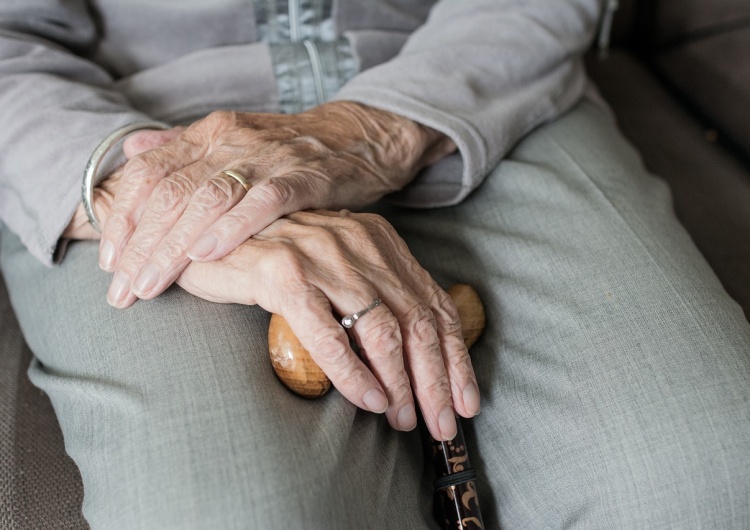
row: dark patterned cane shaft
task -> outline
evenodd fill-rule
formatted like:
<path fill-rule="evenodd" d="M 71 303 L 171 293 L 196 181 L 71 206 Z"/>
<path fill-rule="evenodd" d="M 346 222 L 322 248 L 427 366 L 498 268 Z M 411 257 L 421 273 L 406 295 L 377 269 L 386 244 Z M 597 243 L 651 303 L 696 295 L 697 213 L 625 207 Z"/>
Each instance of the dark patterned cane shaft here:
<path fill-rule="evenodd" d="M 432 454 L 436 478 L 435 485 L 435 516 L 438 522 L 442 523 L 442 528 L 453 530 L 471 530 L 484 529 L 483 522 L 476 489 L 476 481 L 468 454 L 461 423 L 457 418 L 457 435 L 452 441 L 437 441 L 431 438 Z"/>

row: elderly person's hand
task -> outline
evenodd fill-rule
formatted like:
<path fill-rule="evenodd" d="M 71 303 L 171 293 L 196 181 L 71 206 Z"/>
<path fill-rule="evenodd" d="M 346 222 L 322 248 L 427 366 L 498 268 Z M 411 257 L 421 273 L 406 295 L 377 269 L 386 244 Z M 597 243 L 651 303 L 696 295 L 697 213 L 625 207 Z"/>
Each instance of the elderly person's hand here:
<path fill-rule="evenodd" d="M 466 418 L 477 414 L 481 405 L 476 380 L 460 331 L 460 323 L 452 300 L 417 262 L 393 228 L 383 218 L 370 214 L 321 212 L 297 212 L 275 222 L 219 260 L 205 263 L 192 262 L 176 280 L 181 286 L 193 294 L 214 302 L 255 304 L 284 316 L 297 336 L 341 393 L 355 405 L 376 412 L 385 412 L 392 427 L 407 431 L 415 426 L 414 393 L 429 429 L 435 439 L 450 439 L 455 431 L 454 410 Z M 106 222 L 122 181 L 122 167 L 95 190 L 94 206 L 100 219 Z M 333 316 L 332 309 L 341 315 L 354 314 L 378 298 L 384 302 L 357 321 L 351 332 L 361 348 L 362 361 L 351 351 L 347 334 Z M 99 236 L 89 225 L 83 209 L 79 208 L 64 235 L 73 239 L 95 238 Z M 133 136 L 124 148 L 131 155 L 150 147 L 154 138 Z"/>
<path fill-rule="evenodd" d="M 411 430 L 416 424 L 413 390 L 431 434 L 437 439 L 451 439 L 456 433 L 454 410 L 466 418 L 479 413 L 480 401 L 472 365 L 462 338 L 457 311 L 451 299 L 417 262 L 396 232 L 383 218 L 375 215 L 318 211 L 294 213 L 273 223 L 220 260 L 207 263 L 193 262 L 177 280 L 183 288 L 205 299 L 229 303 L 257 304 L 269 311 L 283 315 L 300 341 L 342 394 L 358 407 L 375 412 L 386 412 L 389 423 L 396 429 Z M 333 314 L 350 315 L 368 306 L 378 298 L 383 302 L 356 321 L 350 331 L 360 347 L 361 359 L 351 349 L 348 336 Z"/>
<path fill-rule="evenodd" d="M 104 225 L 100 253 L 100 266 L 115 273 L 108 295 L 110 304 L 122 308 L 131 305 L 138 297 L 150 300 L 174 281 L 191 260 L 208 261 L 218 259 L 285 214 L 311 208 L 358 208 L 406 185 L 419 170 L 456 149 L 452 141 L 440 133 L 399 116 L 351 102 L 333 102 L 296 115 L 217 112 L 192 125 L 173 141 L 134 157 L 126 165 L 110 216 Z M 238 182 L 220 172 L 230 169 L 244 176 L 253 187 L 248 191 Z"/>
<path fill-rule="evenodd" d="M 123 144 L 123 151 L 126 157 L 130 159 L 175 139 L 184 131 L 184 127 L 175 127 L 169 130 L 157 131 L 138 131 L 127 137 Z M 97 219 L 103 220 L 109 217 L 124 171 L 124 166 L 121 166 L 94 188 L 92 205 L 97 215 Z M 100 239 L 101 235 L 91 225 L 82 204 L 80 203 L 62 236 L 65 239 L 80 240 L 85 239 Z"/>

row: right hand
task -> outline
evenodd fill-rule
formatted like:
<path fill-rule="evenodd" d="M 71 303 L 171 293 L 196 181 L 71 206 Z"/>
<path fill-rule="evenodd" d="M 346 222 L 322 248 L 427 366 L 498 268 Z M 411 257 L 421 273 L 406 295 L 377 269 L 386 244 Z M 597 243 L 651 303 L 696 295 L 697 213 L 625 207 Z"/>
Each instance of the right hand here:
<path fill-rule="evenodd" d="M 410 430 L 416 426 L 415 396 L 430 432 L 438 440 L 452 439 L 456 432 L 454 412 L 470 418 L 479 412 L 480 404 L 475 375 L 463 340 L 457 311 L 451 299 L 418 263 L 394 229 L 381 216 L 320 211 L 292 214 L 275 222 L 225 257 L 213 262 L 192 262 L 177 280 L 181 286 L 199 297 L 216 302 L 254 304 L 284 317 L 302 344 L 340 392 L 356 406 L 377 413 L 385 412 L 389 422 L 395 429 Z M 361 350 L 361 360 L 351 348 L 348 335 L 333 314 L 349 315 L 366 307 L 378 297 L 383 302 L 356 322 L 350 330 Z"/>

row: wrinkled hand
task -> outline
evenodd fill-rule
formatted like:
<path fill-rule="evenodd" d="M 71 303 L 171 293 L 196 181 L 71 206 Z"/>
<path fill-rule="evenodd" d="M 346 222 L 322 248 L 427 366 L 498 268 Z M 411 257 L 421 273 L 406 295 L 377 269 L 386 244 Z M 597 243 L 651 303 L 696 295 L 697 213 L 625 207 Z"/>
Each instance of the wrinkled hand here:
<path fill-rule="evenodd" d="M 318 211 L 295 213 L 275 222 L 222 259 L 207 263 L 193 262 L 177 280 L 183 288 L 204 299 L 228 303 L 258 304 L 266 310 L 283 315 L 303 345 L 341 393 L 358 407 L 378 413 L 385 411 L 390 424 L 396 429 L 409 430 L 416 426 L 415 395 L 432 436 L 438 440 L 452 439 L 456 431 L 454 410 L 464 417 L 471 417 L 479 412 L 480 400 L 472 365 L 462 338 L 459 318 L 452 300 L 419 265 L 395 231 L 384 219 L 376 215 Z M 361 310 L 379 297 L 383 303 L 364 315 L 350 330 L 360 348 L 361 360 L 351 348 L 348 335 L 331 312 L 345 316 Z"/>
<path fill-rule="evenodd" d="M 128 136 L 123 144 L 123 152 L 127 158 L 132 158 L 142 153 L 160 146 L 176 138 L 184 131 L 184 127 L 175 127 L 168 130 L 138 131 Z M 99 220 L 103 223 L 109 216 L 125 168 L 121 166 L 96 186 L 93 193 L 93 207 Z M 66 239 L 80 240 L 87 239 L 100 239 L 101 235 L 90 224 L 82 204 L 79 204 L 71 220 L 61 236 Z"/>
<path fill-rule="evenodd" d="M 366 205 L 407 184 L 420 169 L 456 149 L 451 141 L 440 133 L 393 114 L 350 102 L 332 102 L 296 115 L 216 112 L 190 126 L 177 139 L 134 157 L 126 164 L 110 215 L 104 227 L 100 249 L 100 267 L 115 273 L 107 298 L 112 305 L 122 308 L 131 305 L 137 298 L 150 299 L 158 295 L 177 278 L 191 260 L 210 261 L 224 256 L 275 220 L 287 214 L 310 208 L 354 208 Z M 248 192 L 232 178 L 220 174 L 227 168 L 239 172 L 253 185 Z"/>

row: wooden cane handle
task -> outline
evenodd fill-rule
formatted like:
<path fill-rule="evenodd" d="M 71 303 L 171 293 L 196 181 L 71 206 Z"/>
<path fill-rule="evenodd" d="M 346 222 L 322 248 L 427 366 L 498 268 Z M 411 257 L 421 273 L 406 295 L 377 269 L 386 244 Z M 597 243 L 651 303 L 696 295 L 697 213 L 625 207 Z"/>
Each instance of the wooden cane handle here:
<path fill-rule="evenodd" d="M 332 383 L 314 361 L 307 350 L 303 347 L 283 317 L 274 313 L 271 318 L 268 337 L 270 360 L 275 371 L 282 383 L 295 393 L 306 398 L 313 399 L 328 393 Z M 477 340 L 485 327 L 485 315 L 483 305 L 476 291 L 470 285 L 456 284 L 447 291 L 457 308 L 465 344 L 469 349 Z"/>

